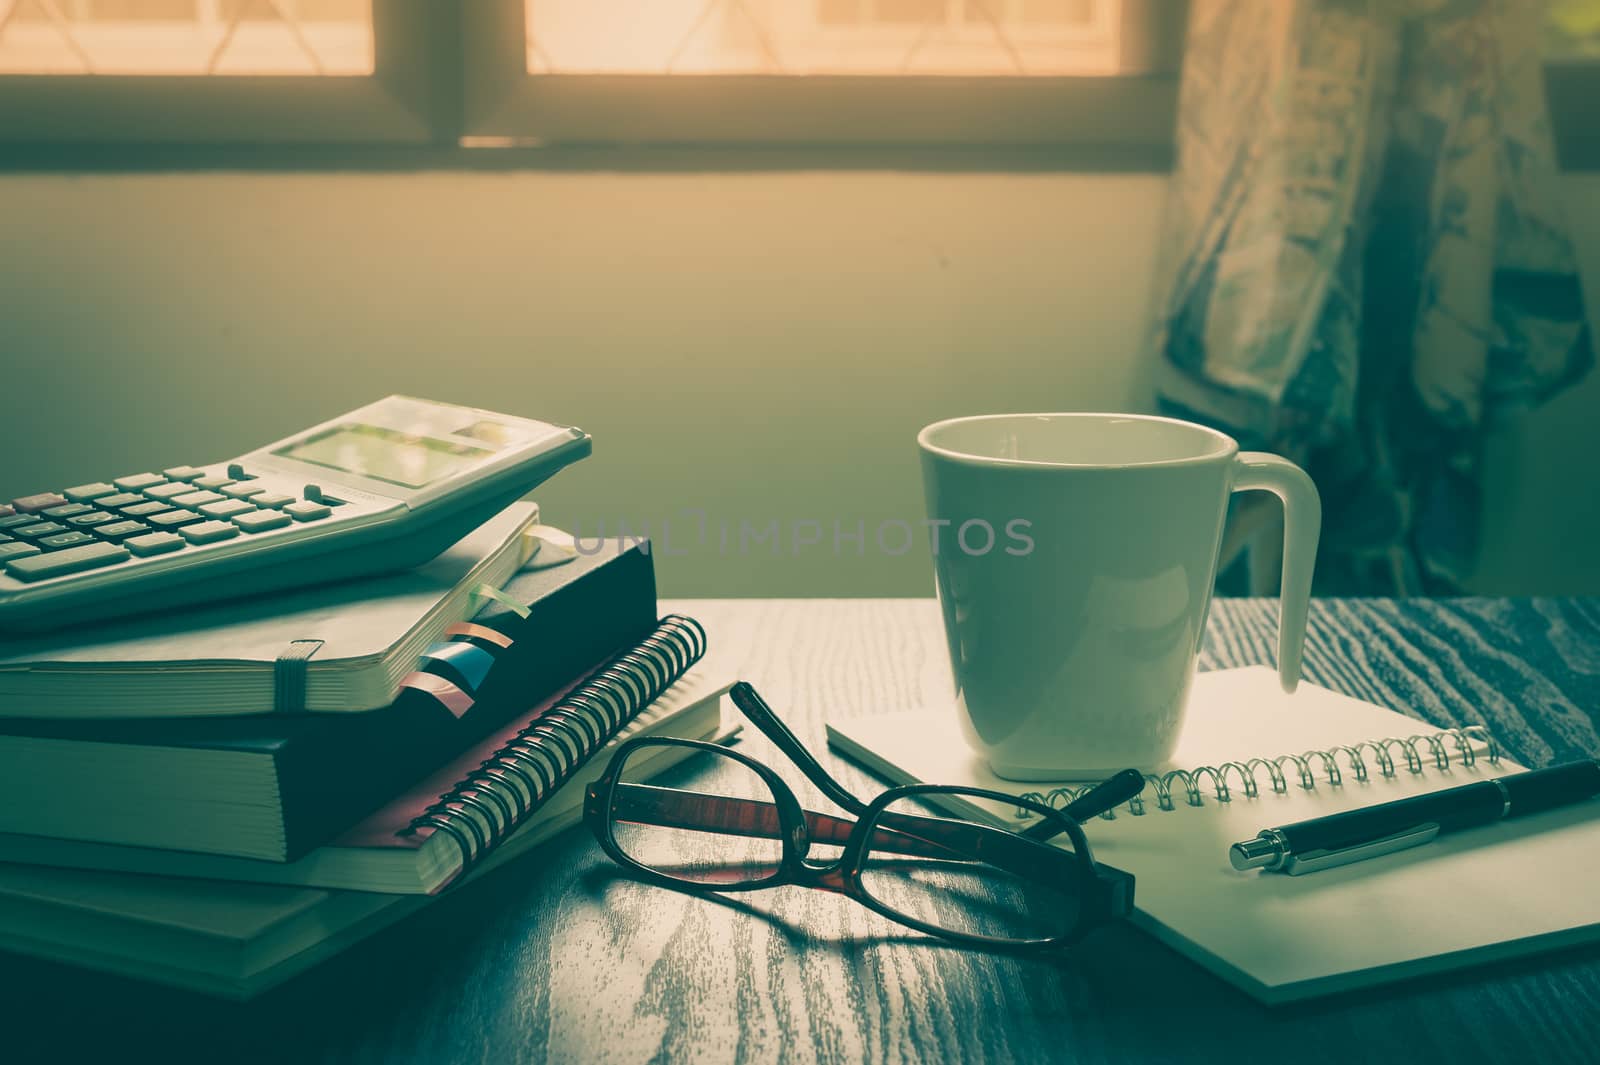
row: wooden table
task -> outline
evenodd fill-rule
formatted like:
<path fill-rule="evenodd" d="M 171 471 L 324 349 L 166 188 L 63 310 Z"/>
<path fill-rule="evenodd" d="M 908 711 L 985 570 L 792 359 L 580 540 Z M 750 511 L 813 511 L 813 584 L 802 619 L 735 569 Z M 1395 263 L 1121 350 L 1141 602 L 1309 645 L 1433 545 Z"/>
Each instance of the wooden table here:
<path fill-rule="evenodd" d="M 1129 926 L 1101 932 L 1072 955 L 1054 959 L 996 956 L 936 945 L 830 894 L 787 888 L 720 902 L 630 882 L 579 829 L 494 873 L 253 1003 L 238 1006 L 60 966 L 8 958 L 0 967 L 0 1060 L 238 1060 L 459 1062 L 833 1059 L 849 1061 L 1284 1061 L 1600 1061 L 1600 947 L 1588 947 L 1270 1011 Z M 1600 601 L 1466 599 L 1446 601 L 1325 601 L 1315 604 L 1305 670 L 1310 680 L 1444 724 L 1485 720 L 1519 760 L 1536 766 L 1600 751 Z M 948 678 L 937 614 L 931 600 L 673 602 L 707 622 L 716 651 L 752 681 L 846 784 L 870 795 L 876 783 L 825 750 L 824 720 L 913 707 L 947 693 Z M 1276 607 L 1260 600 L 1216 602 L 1202 669 L 1271 661 Z M 774 753 L 758 734 L 741 748 L 762 759 Z M 814 800 L 798 773 L 784 773 L 806 800 Z"/>

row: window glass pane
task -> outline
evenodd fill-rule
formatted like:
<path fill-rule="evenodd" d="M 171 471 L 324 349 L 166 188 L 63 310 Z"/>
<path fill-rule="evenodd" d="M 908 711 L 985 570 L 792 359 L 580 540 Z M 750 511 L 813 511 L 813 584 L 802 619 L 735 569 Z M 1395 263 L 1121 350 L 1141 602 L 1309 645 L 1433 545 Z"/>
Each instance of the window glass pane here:
<path fill-rule="evenodd" d="M 527 68 L 532 73 L 730 74 L 999 75 L 1117 74 L 1121 17 L 1120 0 L 526 0 Z"/>
<path fill-rule="evenodd" d="M 11 0 L 0 0 L 0 73 L 54 74 L 309 75 L 364 75 L 373 73 L 372 0 Z"/>
<path fill-rule="evenodd" d="M 1600 58 L 1600 0 L 1551 0 L 1547 21 L 1546 42 L 1548 55 L 1558 57 L 1581 57 Z"/>

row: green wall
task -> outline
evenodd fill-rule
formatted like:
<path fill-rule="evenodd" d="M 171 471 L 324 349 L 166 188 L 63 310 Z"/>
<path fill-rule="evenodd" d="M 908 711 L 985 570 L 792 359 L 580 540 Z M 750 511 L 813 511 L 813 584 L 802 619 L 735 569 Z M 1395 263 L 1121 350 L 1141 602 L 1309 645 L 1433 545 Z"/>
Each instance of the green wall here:
<path fill-rule="evenodd" d="M 846 173 L 660 175 L 448 172 L 416 174 L 7 175 L 0 178 L 0 388 L 7 397 L 0 425 L 0 497 L 174 463 L 224 458 L 388 392 L 406 392 L 580 424 L 596 437 L 595 455 L 537 492 L 549 520 L 582 532 L 668 526 L 672 550 L 658 559 L 664 595 L 922 595 L 932 590 L 925 547 L 892 556 L 873 543 L 878 526 L 922 515 L 913 435 L 923 423 L 955 414 L 1024 409 L 1144 409 L 1149 403 L 1144 327 L 1157 250 L 1165 179 L 1155 175 L 1013 175 Z M 1490 591 L 1600 591 L 1600 489 L 1584 458 L 1600 451 L 1600 381 L 1593 381 L 1491 443 L 1488 548 L 1481 583 Z M 1567 178 L 1591 277 L 1600 280 L 1600 176 Z M 777 520 L 782 544 L 740 542 L 740 523 L 761 532 Z M 847 535 L 864 525 L 867 541 L 834 543 L 834 523 Z"/>

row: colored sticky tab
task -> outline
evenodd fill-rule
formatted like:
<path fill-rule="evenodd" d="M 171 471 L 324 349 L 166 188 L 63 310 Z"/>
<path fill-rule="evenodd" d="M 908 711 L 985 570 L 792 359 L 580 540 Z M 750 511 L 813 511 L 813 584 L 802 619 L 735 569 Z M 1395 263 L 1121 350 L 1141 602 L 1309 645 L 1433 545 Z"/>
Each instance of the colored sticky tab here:
<path fill-rule="evenodd" d="M 540 525 L 527 530 L 524 536 L 536 546 L 529 553 L 521 569 L 525 572 L 547 569 L 566 564 L 579 556 L 575 539 L 568 533 L 552 527 Z"/>
<path fill-rule="evenodd" d="M 484 600 L 491 600 L 499 603 L 523 618 L 527 618 L 531 612 L 530 607 L 515 600 L 494 586 L 487 584 L 480 584 L 472 592 L 473 599 L 480 602 Z"/>
<path fill-rule="evenodd" d="M 470 622 L 461 622 L 450 625 L 445 631 L 445 636 L 450 637 L 460 636 L 484 641 L 503 648 L 509 648 L 513 642 L 510 637 L 491 628 Z"/>
<path fill-rule="evenodd" d="M 422 672 L 413 672 L 402 681 L 402 687 L 423 692 L 433 697 L 455 717 L 459 719 L 471 709 L 475 701 L 470 695 L 444 677 Z"/>
<path fill-rule="evenodd" d="M 475 692 L 482 683 L 494 662 L 494 656 L 479 646 L 465 641 L 453 641 L 433 645 L 421 656 L 420 671 L 428 672 L 430 663 L 442 663 L 459 675 L 468 692 Z"/>

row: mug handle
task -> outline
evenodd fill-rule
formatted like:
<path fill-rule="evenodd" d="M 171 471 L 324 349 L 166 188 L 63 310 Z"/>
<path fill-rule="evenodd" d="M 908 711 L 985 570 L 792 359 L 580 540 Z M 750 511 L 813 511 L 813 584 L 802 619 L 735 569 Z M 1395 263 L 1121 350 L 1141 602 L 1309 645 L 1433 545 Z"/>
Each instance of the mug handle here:
<path fill-rule="evenodd" d="M 1284 543 L 1281 585 L 1278 666 L 1283 691 L 1292 693 L 1299 683 L 1314 563 L 1320 537 L 1321 503 L 1315 484 L 1304 470 L 1280 456 L 1263 452 L 1240 452 L 1235 458 L 1235 473 L 1232 491 L 1267 490 L 1279 497 L 1284 507 Z"/>

